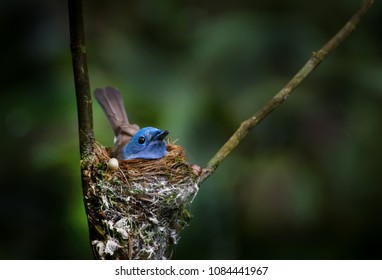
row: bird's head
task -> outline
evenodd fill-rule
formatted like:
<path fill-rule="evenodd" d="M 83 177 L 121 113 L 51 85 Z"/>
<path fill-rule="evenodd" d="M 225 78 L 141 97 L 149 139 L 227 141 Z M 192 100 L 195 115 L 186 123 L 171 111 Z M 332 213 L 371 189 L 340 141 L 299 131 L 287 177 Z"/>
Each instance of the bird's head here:
<path fill-rule="evenodd" d="M 122 155 L 123 159 L 135 159 L 139 158 L 144 159 L 158 159 L 164 157 L 166 153 L 166 144 L 164 140 L 169 133 L 168 131 L 164 130 L 165 131 L 152 127 L 146 127 L 141 129 L 133 136 L 128 144 L 124 147 L 122 151 Z"/>

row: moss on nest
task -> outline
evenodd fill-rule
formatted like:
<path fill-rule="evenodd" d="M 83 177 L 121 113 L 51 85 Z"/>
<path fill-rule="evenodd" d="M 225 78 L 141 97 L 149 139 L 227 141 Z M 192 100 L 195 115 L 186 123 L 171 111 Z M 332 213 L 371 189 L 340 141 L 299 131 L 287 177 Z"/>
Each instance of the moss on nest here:
<path fill-rule="evenodd" d="M 95 148 L 95 160 L 91 171 L 92 181 L 91 187 L 86 191 L 85 198 L 90 229 L 91 241 L 93 248 L 100 259 L 162 259 L 171 258 L 172 252 L 172 246 L 178 242 L 180 232 L 189 222 L 191 215 L 187 209 L 198 190 L 194 171 L 187 162 L 183 149 L 179 146 L 168 144 L 166 157 L 156 160 L 147 160 L 139 159 L 119 161 L 119 168 L 113 170 L 107 165 L 110 159 L 109 150 L 102 146 L 97 144 Z"/>

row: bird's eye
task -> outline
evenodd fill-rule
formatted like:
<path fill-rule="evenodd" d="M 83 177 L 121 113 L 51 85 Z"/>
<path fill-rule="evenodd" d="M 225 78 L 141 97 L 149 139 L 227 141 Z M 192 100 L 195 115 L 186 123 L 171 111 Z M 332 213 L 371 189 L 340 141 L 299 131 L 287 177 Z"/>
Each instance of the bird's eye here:
<path fill-rule="evenodd" d="M 140 138 L 139 136 L 138 143 L 140 144 L 144 144 L 146 140 L 145 137 L 141 136 Z"/>

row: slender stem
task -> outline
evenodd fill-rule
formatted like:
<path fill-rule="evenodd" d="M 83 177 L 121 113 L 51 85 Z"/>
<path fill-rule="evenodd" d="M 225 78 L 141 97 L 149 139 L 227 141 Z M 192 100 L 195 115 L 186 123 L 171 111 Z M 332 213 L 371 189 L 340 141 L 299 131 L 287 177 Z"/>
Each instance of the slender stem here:
<path fill-rule="evenodd" d="M 86 195 L 91 184 L 91 177 L 89 176 L 92 164 L 92 158 L 95 140 L 93 128 L 92 103 L 90 92 L 86 55 L 85 34 L 84 29 L 82 0 L 68 0 L 69 21 L 70 31 L 70 44 L 72 59 L 74 79 L 77 103 L 78 121 L 81 167 L 81 174 L 82 188 L 84 196 L 85 208 L 88 215 L 89 213 L 89 208 L 86 202 Z M 89 229 L 89 233 L 91 236 L 91 222 L 88 218 Z M 97 256 L 96 252 L 93 251 L 93 257 Z"/>
<path fill-rule="evenodd" d="M 80 151 L 80 156 L 82 161 L 93 153 L 94 136 L 93 125 L 92 106 L 86 56 L 85 34 L 84 29 L 82 0 L 68 0 L 70 33 L 70 46 L 71 50 L 75 87 L 77 102 L 78 120 Z"/>
<path fill-rule="evenodd" d="M 333 51 L 352 33 L 365 13 L 369 10 L 374 1 L 375 0 L 364 0 L 359 8 L 356 12 L 342 28 L 318 51 L 313 53 L 311 57 L 290 81 L 261 109 L 248 119 L 242 122 L 238 129 L 213 157 L 210 160 L 199 178 L 199 184 L 208 178 L 216 169 L 219 165 L 254 127 L 258 125 L 265 117 L 284 102 L 292 93 L 295 88 Z"/>

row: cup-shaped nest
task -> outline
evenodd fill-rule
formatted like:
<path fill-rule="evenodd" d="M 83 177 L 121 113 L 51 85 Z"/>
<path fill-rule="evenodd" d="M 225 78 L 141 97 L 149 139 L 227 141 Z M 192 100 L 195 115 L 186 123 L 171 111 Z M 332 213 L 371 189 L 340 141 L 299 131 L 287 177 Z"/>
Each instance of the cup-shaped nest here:
<path fill-rule="evenodd" d="M 171 144 L 167 144 L 167 153 L 165 157 L 155 160 L 136 159 L 132 160 L 120 160 L 118 166 L 109 165 L 110 158 L 108 149 L 98 144 L 95 147 L 95 158 L 89 174 L 91 183 L 85 192 L 85 201 L 89 224 L 91 241 L 95 256 L 101 259 L 162 259 L 171 258 L 173 245 L 178 242 L 180 232 L 188 223 L 191 217 L 188 208 L 198 190 L 196 182 L 197 176 L 193 168 L 187 163 L 184 151 L 181 147 Z"/>

